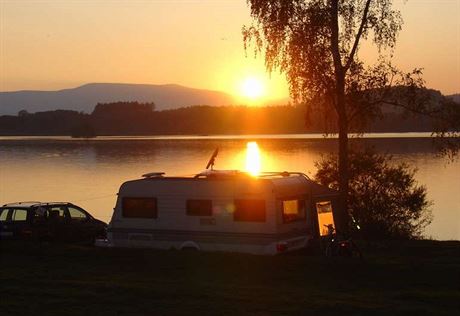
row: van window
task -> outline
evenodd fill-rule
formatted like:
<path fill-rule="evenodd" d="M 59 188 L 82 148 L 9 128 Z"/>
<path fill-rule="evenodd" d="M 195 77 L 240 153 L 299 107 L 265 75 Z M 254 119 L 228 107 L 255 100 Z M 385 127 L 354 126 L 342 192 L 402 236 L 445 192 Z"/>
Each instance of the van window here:
<path fill-rule="evenodd" d="M 27 217 L 27 210 L 23 209 L 15 209 L 14 211 L 13 209 L 12 221 L 26 221 Z"/>
<path fill-rule="evenodd" d="M 305 200 L 283 200 L 282 203 L 283 218 L 283 222 L 286 223 L 302 220 L 305 220 L 305 216 L 306 212 L 305 211 Z"/>
<path fill-rule="evenodd" d="M 266 222 L 265 200 L 235 200 L 234 221 L 262 222 Z"/>
<path fill-rule="evenodd" d="M 126 218 L 157 218 L 157 198 L 150 198 L 124 197 L 122 200 L 122 216 Z"/>
<path fill-rule="evenodd" d="M 212 201 L 210 200 L 197 200 L 191 199 L 193 200 L 187 200 L 186 205 L 186 211 L 187 215 L 192 216 L 212 216 Z"/>
<path fill-rule="evenodd" d="M 71 206 L 69 206 L 68 209 L 71 220 L 76 221 L 84 221 L 88 219 L 87 215 L 81 210 Z"/>
<path fill-rule="evenodd" d="M 47 208 L 48 212 L 48 219 L 52 221 L 56 221 L 60 222 L 65 220 L 66 215 L 65 214 L 65 207 L 63 206 L 53 206 Z"/>
<path fill-rule="evenodd" d="M 7 216 L 8 216 L 9 209 L 0 209 L 0 221 L 5 221 L 7 220 Z"/>

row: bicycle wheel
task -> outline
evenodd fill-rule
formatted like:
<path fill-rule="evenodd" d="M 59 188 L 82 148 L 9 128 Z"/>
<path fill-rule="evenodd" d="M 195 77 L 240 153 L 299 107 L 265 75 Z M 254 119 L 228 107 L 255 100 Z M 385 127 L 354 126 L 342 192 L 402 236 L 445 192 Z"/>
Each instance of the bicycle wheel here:
<path fill-rule="evenodd" d="M 359 247 L 352 241 L 350 242 L 351 250 L 351 256 L 353 257 L 357 257 L 361 259 L 363 256 L 361 251 Z"/>

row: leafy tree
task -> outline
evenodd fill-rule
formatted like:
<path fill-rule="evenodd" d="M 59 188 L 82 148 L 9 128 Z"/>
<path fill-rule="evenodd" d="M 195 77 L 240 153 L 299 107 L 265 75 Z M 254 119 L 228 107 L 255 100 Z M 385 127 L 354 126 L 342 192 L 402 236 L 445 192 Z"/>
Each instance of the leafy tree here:
<path fill-rule="evenodd" d="M 378 154 L 369 149 L 362 151 L 351 151 L 349 156 L 350 168 L 350 193 L 349 206 L 353 211 L 353 215 L 361 227 L 362 237 L 371 238 L 420 238 L 424 227 L 431 222 L 431 212 L 429 208 L 431 204 L 427 199 L 426 188 L 417 184 L 414 178 L 416 170 L 411 169 L 405 164 L 394 164 L 391 156 Z M 318 169 L 316 178 L 319 182 L 337 190 L 339 177 L 337 156 L 329 155 L 316 164 Z"/>
<path fill-rule="evenodd" d="M 339 140 L 339 154 L 338 163 L 340 200 L 342 207 L 346 210 L 349 188 L 349 158 L 348 132 L 353 131 L 363 131 L 364 126 L 371 120 L 382 115 L 382 105 L 401 107 L 408 111 L 433 115 L 442 112 L 430 100 L 430 93 L 424 87 L 420 68 L 406 74 L 390 64 L 398 33 L 401 29 L 403 21 L 399 11 L 393 9 L 391 0 L 247 0 L 253 20 L 251 25 L 243 27 L 243 36 L 246 50 L 251 42 L 255 45 L 254 54 L 264 53 L 266 68 L 270 72 L 276 69 L 286 74 L 291 94 L 297 101 L 307 105 L 307 113 L 321 112 L 326 121 L 334 123 L 338 130 Z M 364 41 L 377 47 L 378 53 L 378 61 L 372 65 L 365 64 L 359 57 L 359 51 Z M 439 136 L 451 136 L 451 130 L 444 128 Z M 459 126 L 459 122 L 451 120 L 447 114 L 442 117 L 454 125 Z"/>
<path fill-rule="evenodd" d="M 92 113 L 93 116 L 118 116 L 123 117 L 130 114 L 137 115 L 148 115 L 152 113 L 155 109 L 155 105 L 153 102 L 149 103 L 142 103 L 135 101 L 129 101 L 127 102 L 98 103 L 95 107 Z"/>

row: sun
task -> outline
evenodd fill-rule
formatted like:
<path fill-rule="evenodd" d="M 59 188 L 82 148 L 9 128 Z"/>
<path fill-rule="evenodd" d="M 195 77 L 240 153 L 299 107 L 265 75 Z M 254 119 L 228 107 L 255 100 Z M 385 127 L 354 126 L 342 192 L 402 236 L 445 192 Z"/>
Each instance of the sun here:
<path fill-rule="evenodd" d="M 242 83 L 241 88 L 241 92 L 243 96 L 248 98 L 251 99 L 257 99 L 263 96 L 265 92 L 265 88 L 264 85 L 261 80 L 258 79 L 253 77 L 247 77 Z"/>

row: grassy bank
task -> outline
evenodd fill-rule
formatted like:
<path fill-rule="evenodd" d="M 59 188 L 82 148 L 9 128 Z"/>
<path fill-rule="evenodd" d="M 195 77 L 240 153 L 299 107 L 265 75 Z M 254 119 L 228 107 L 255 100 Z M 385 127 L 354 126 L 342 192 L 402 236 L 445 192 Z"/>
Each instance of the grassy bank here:
<path fill-rule="evenodd" d="M 460 242 L 419 241 L 406 243 L 371 247 L 365 251 L 366 257 L 364 261 L 353 259 L 332 260 L 316 255 L 298 254 L 272 257 L 211 253 L 195 253 L 130 249 L 103 249 L 75 246 L 53 245 L 26 245 L 18 243 L 0 243 L 0 315 L 82 315 L 239 315 L 244 314 L 259 315 L 456 315 L 460 310 Z"/>

